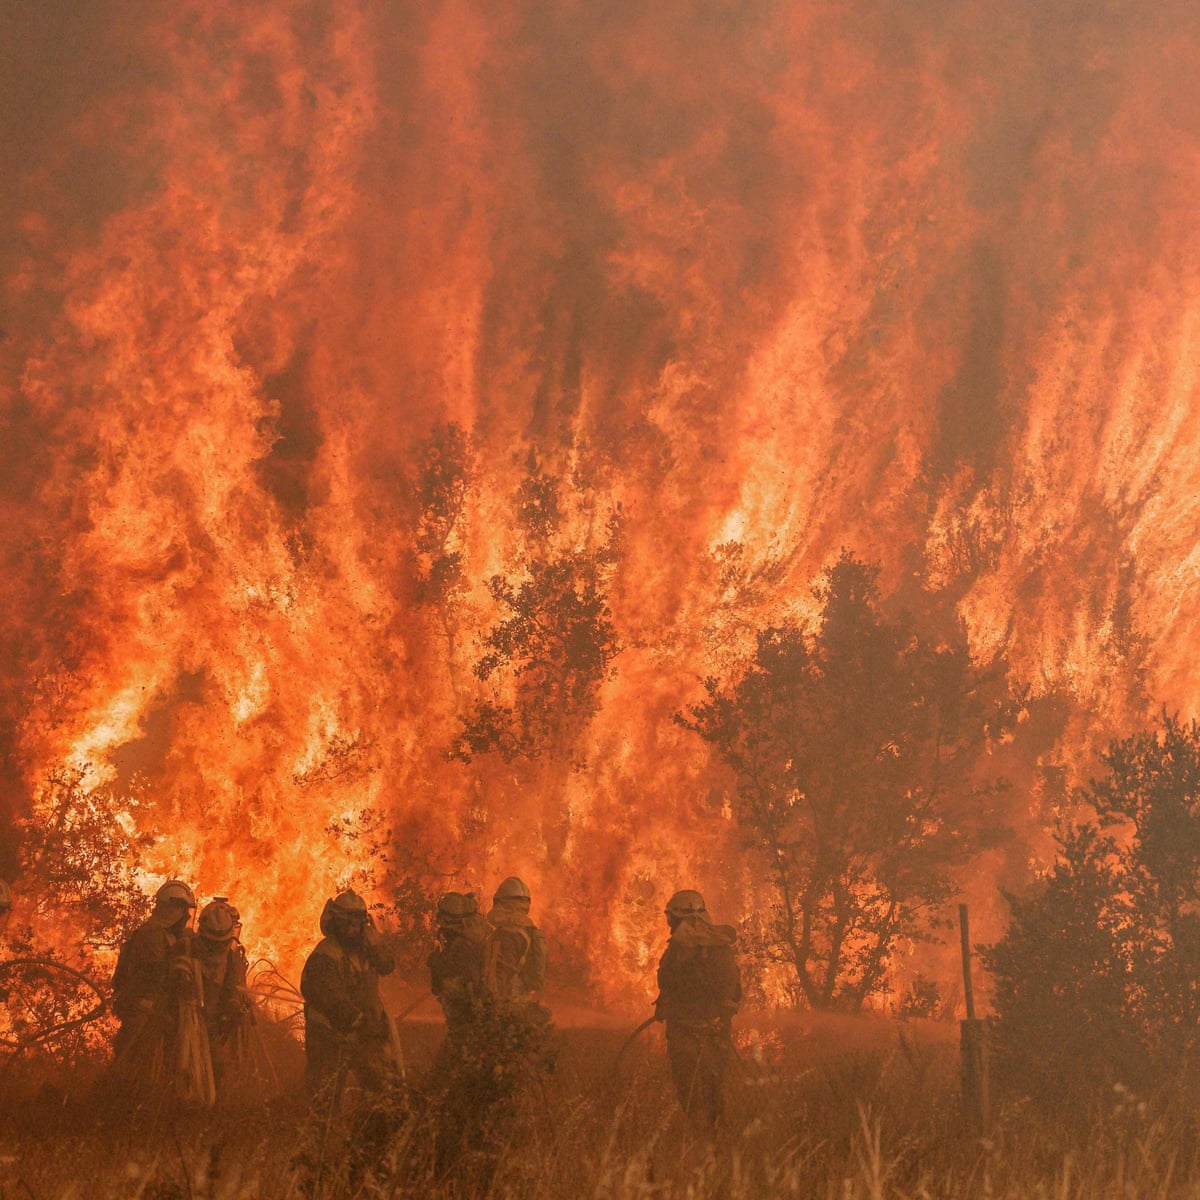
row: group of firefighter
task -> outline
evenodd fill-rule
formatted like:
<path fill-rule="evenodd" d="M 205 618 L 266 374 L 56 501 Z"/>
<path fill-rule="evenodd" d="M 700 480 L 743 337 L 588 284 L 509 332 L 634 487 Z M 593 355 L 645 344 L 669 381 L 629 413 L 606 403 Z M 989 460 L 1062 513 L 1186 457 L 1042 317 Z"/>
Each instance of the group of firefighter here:
<path fill-rule="evenodd" d="M 203 907 L 193 929 L 196 900 L 190 887 L 174 879 L 159 887 L 151 916 L 133 931 L 121 948 L 112 981 L 112 1009 L 120 1024 L 113 1044 L 115 1074 L 135 1087 L 170 1078 L 181 1099 L 211 1105 L 228 1067 L 244 1058 L 254 1011 L 247 985 L 247 957 L 240 941 L 240 914 L 226 897 L 217 897 Z"/>
<path fill-rule="evenodd" d="M 120 1024 L 114 1042 L 114 1069 L 132 1079 L 173 1077 L 182 1099 L 212 1104 L 232 1066 L 245 1058 L 254 1018 L 239 912 L 226 896 L 214 898 L 196 914 L 196 898 L 188 884 L 172 879 L 157 890 L 152 913 L 122 945 L 112 981 L 112 1009 Z M 431 989 L 445 1015 L 446 1034 L 430 1075 L 429 1090 L 454 1095 L 466 1107 L 487 1107 L 480 1081 L 500 1100 L 506 1074 L 543 1055 L 551 1027 L 549 1010 L 540 1003 L 548 962 L 546 938 L 530 916 L 531 894 L 524 881 L 511 876 L 498 885 L 486 916 L 472 893 L 448 892 L 436 904 L 437 946 L 428 958 Z M 339 1093 L 351 1077 L 364 1093 L 384 1093 L 403 1064 L 396 1027 L 381 998 L 379 980 L 394 971 L 394 961 L 361 896 L 349 889 L 326 901 L 318 922 L 322 937 L 306 959 L 299 986 L 303 998 L 307 1088 L 313 1099 Z M 713 924 L 699 891 L 676 891 L 665 907 L 670 938 L 658 966 L 654 1021 L 664 1022 L 672 1080 L 689 1121 L 711 1130 L 721 1123 L 723 1081 L 734 1054 L 730 1025 L 742 997 L 733 926 Z M 6 884 L 0 890 L 0 921 L 12 903 Z"/>

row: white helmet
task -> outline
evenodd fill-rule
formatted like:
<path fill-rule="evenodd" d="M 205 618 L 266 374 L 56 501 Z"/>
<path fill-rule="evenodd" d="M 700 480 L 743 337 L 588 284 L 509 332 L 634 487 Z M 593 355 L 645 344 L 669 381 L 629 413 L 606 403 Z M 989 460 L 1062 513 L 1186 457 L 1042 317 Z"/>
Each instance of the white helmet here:
<path fill-rule="evenodd" d="M 188 909 L 195 909 L 197 900 L 189 886 L 178 880 L 170 880 L 162 885 L 155 894 L 155 904 L 162 904 L 171 902 L 184 904 Z"/>
<path fill-rule="evenodd" d="M 531 899 L 530 889 L 520 878 L 513 876 L 505 879 L 500 883 L 493 897 L 494 904 L 505 901 L 530 903 Z"/>

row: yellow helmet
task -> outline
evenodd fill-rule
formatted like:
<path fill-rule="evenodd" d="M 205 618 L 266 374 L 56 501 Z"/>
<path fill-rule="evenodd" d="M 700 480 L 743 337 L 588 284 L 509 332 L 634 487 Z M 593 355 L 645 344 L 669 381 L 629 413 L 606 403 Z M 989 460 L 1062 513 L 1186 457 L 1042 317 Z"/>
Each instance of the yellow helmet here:
<path fill-rule="evenodd" d="M 367 907 L 364 899 L 357 893 L 352 890 L 348 890 L 338 894 L 330 903 L 337 915 L 355 918 L 360 917 L 365 919 L 367 912 Z"/>
<path fill-rule="evenodd" d="M 352 890 L 347 890 L 326 901 L 320 919 L 320 930 L 327 935 L 332 933 L 336 927 L 344 929 L 361 921 L 365 925 L 369 919 L 367 907 L 364 899 Z"/>

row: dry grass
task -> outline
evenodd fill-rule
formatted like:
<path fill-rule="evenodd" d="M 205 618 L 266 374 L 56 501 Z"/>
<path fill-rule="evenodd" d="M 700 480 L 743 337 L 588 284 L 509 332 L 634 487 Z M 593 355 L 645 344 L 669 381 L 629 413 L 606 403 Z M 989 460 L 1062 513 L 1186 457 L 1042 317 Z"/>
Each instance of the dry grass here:
<path fill-rule="evenodd" d="M 1114 1093 L 1105 1116 L 1076 1134 L 1016 1106 L 1001 1113 L 987 1141 L 964 1135 L 958 1116 L 954 1028 L 904 1028 L 884 1022 L 829 1022 L 779 1027 L 764 1023 L 747 1030 L 737 1071 L 729 1083 L 729 1126 L 714 1143 L 690 1133 L 677 1111 L 656 1032 L 625 1058 L 619 1078 L 612 1069 L 623 1034 L 609 1030 L 571 1029 L 562 1034 L 558 1070 L 524 1096 L 494 1160 L 466 1163 L 456 1175 L 438 1180 L 432 1168 L 432 1119 L 420 1111 L 419 1093 L 393 1120 L 382 1153 L 359 1163 L 347 1122 L 309 1111 L 293 1090 L 276 1099 L 246 1097 L 214 1113 L 120 1115 L 74 1096 L 48 1091 L 33 1095 L 10 1074 L 0 1139 L 0 1200 L 246 1200 L 494 1197 L 498 1200 L 755 1200 L 914 1200 L 918 1198 L 1087 1200 L 1200 1196 L 1200 1178 L 1191 1119 L 1174 1120 L 1165 1106 Z M 404 1033 L 417 1081 L 441 1032 L 434 1026 L 409 1026 Z M 295 1057 L 281 1066 L 285 1085 L 297 1082 Z"/>

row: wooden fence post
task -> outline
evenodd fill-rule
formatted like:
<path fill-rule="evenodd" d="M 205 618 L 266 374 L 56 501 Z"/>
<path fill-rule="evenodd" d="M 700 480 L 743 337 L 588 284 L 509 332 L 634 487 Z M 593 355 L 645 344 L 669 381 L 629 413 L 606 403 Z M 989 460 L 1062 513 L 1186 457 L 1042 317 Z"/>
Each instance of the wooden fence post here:
<path fill-rule="evenodd" d="M 968 906 L 960 903 L 959 913 L 962 957 L 967 1018 L 960 1023 L 961 1083 L 964 1121 L 969 1131 L 976 1136 L 984 1135 L 990 1126 L 989 1063 L 987 1022 L 976 1018 L 973 991 Z"/>

